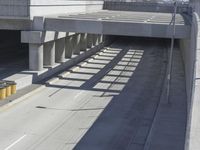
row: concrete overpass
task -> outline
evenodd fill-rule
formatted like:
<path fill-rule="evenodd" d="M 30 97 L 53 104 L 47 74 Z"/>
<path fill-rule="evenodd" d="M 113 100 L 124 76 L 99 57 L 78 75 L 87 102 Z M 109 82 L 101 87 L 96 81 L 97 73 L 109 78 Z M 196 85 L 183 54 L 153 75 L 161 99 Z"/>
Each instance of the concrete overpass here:
<path fill-rule="evenodd" d="M 70 15 L 63 15 L 48 17 L 45 18 L 44 25 L 44 30 L 53 31 L 71 32 L 86 33 L 99 34 L 112 35 L 133 36 L 150 37 L 167 38 L 171 38 L 173 29 L 172 24 L 172 15 L 168 13 L 138 12 L 116 11 L 105 10 L 97 12 L 90 13 L 86 13 Z M 175 38 L 188 38 L 190 34 L 190 23 L 188 19 L 180 14 L 178 14 L 176 20 L 177 18 L 176 25 L 176 31 Z"/>

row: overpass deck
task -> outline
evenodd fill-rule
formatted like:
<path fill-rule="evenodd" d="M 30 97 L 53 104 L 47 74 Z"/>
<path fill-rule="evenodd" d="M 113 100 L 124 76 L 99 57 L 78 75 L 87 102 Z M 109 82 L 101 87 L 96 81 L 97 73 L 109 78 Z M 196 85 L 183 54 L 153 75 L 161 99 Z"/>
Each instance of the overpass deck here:
<path fill-rule="evenodd" d="M 47 16 L 45 19 L 44 30 L 57 31 L 72 32 L 87 33 L 102 34 L 117 35 L 132 36 L 153 37 L 166 38 L 170 38 L 172 33 L 172 14 L 170 13 L 141 12 L 119 11 L 102 10 L 97 12 L 84 13 L 74 14 L 62 14 L 54 16 Z M 189 34 L 190 30 L 190 25 L 186 18 L 182 14 L 177 14 L 176 19 L 176 33 L 175 38 L 187 38 Z"/>

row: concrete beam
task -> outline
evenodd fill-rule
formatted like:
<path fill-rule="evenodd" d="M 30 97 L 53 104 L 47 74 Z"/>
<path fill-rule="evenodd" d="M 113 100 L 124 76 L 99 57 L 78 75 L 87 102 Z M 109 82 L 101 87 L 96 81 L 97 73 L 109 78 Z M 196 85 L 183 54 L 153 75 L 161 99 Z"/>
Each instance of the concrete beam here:
<path fill-rule="evenodd" d="M 29 30 L 31 26 L 31 22 L 29 18 L 24 18 L 20 17 L 16 18 L 18 17 L 12 18 L 10 16 L 10 18 L 6 16 L 7 17 L 1 17 L 0 20 L 0 29 L 3 30 Z"/>
<path fill-rule="evenodd" d="M 172 35 L 173 27 L 168 25 L 169 24 L 161 23 L 142 23 L 127 21 L 128 22 L 118 21 L 109 21 L 103 20 L 105 21 L 97 20 L 88 20 L 68 19 L 50 18 L 46 18 L 45 23 L 45 30 L 53 31 L 66 32 L 74 32 L 83 33 L 100 34 L 115 35 L 130 36 L 149 37 L 166 38 L 170 38 Z M 190 32 L 190 27 L 189 25 L 177 24 L 176 27 L 176 31 L 175 38 L 181 39 L 184 38 L 189 38 Z"/>
<path fill-rule="evenodd" d="M 60 39 L 61 38 L 63 38 L 67 36 L 71 36 L 75 34 L 75 33 L 70 32 L 70 33 L 63 32 L 47 31 L 21 31 L 21 42 L 24 43 L 44 43 Z"/>

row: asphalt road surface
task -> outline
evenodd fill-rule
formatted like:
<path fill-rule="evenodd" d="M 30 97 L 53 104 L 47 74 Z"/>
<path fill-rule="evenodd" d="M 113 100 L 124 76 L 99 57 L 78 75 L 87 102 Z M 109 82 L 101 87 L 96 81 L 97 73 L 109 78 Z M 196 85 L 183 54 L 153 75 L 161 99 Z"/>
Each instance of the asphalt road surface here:
<path fill-rule="evenodd" d="M 73 149 L 82 150 L 143 150 L 148 139 L 159 105 L 163 87 L 166 70 L 167 50 L 167 42 L 163 40 L 149 39 L 120 39 L 112 45 L 103 49 L 92 59 L 87 60 L 85 64 L 64 77 L 25 99 L 21 102 L 0 112 L 0 150 L 69 150 Z"/>

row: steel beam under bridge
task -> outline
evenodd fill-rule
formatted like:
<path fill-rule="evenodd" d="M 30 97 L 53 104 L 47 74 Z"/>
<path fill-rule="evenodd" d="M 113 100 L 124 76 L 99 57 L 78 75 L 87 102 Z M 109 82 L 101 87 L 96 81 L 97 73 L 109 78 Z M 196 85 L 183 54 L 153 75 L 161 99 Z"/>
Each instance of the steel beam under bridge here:
<path fill-rule="evenodd" d="M 171 24 L 172 14 L 168 13 L 137 12 L 123 11 L 116 11 L 102 10 L 102 11 L 90 13 L 85 13 L 69 15 L 51 16 L 45 18 L 44 29 L 45 30 L 55 31 L 84 33 L 101 34 L 116 35 L 129 36 L 153 37 L 164 38 L 170 38 L 172 34 L 173 28 Z M 190 25 L 182 15 L 177 14 L 176 23 L 176 33 L 175 38 L 188 38 L 190 35 Z"/>

